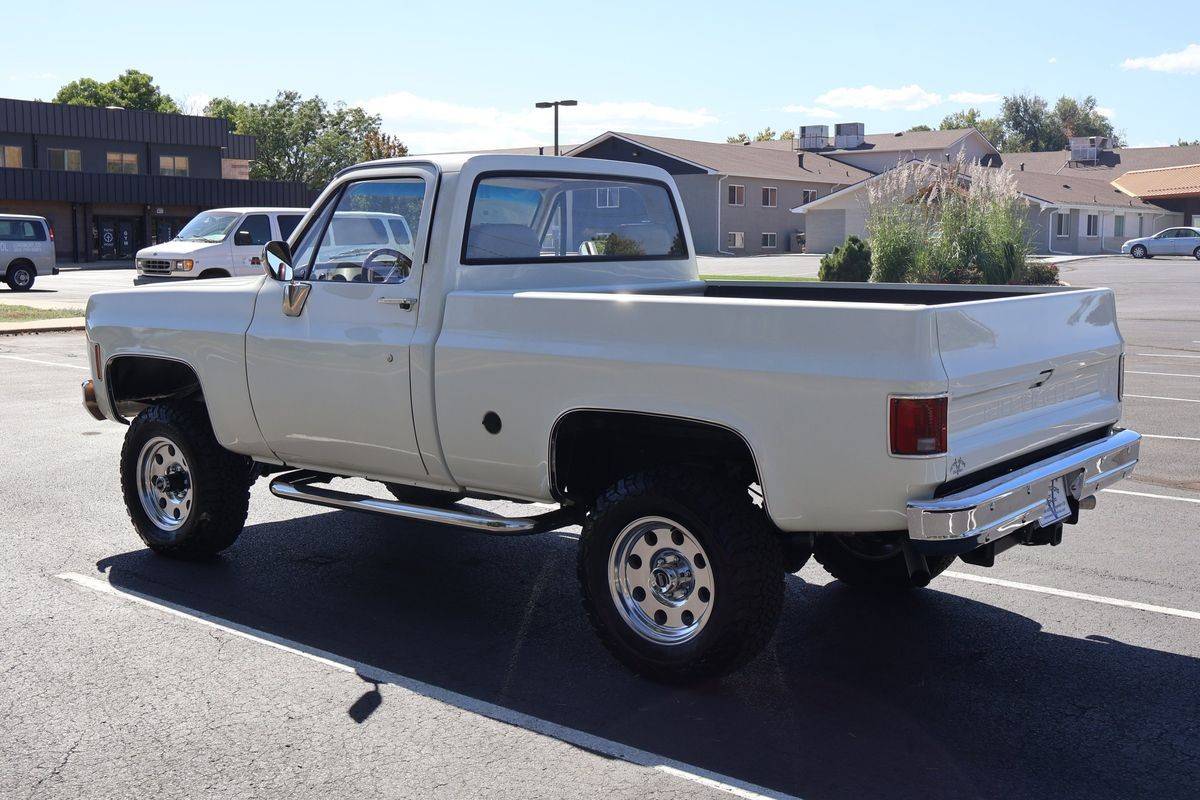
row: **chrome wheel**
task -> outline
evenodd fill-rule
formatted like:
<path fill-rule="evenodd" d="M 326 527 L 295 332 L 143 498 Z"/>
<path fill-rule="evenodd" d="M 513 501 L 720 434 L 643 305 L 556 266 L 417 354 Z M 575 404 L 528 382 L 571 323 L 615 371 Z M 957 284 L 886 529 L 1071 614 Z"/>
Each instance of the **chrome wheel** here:
<path fill-rule="evenodd" d="M 656 644 L 681 644 L 695 638 L 709 620 L 715 595 L 712 569 L 707 555 L 697 539 L 682 525 L 663 517 L 642 517 L 628 524 L 616 537 L 610 551 L 610 592 L 616 608 L 627 625 L 641 637 Z"/>
<path fill-rule="evenodd" d="M 137 464 L 138 492 L 142 507 L 150 521 L 163 531 L 174 532 L 185 524 L 192 508 L 194 496 L 190 470 L 187 461 L 179 447 L 169 439 L 159 436 L 147 441 L 140 451 Z"/>

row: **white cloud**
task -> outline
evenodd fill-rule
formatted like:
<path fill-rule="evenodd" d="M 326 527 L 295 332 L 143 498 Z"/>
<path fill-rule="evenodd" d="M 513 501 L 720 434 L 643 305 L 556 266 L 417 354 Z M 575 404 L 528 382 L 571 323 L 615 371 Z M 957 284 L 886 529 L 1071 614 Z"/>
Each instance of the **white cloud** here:
<path fill-rule="evenodd" d="M 785 113 L 802 115 L 805 117 L 815 119 L 836 119 L 839 115 L 838 113 L 829 109 L 799 105 L 787 105 L 781 109 Z"/>
<path fill-rule="evenodd" d="M 936 93 L 927 91 L 918 85 L 912 84 L 896 88 L 883 88 L 872 85 L 866 85 L 859 87 L 841 87 L 830 90 L 816 98 L 816 103 L 821 106 L 830 106 L 836 108 L 851 108 L 883 111 L 894 110 L 921 110 L 940 104 L 943 100 L 942 96 Z"/>
<path fill-rule="evenodd" d="M 1047 63 L 1051 64 L 1055 64 L 1058 60 L 1056 56 L 1052 56 L 1048 59 Z"/>
<path fill-rule="evenodd" d="M 985 93 L 965 91 L 961 91 L 949 94 L 949 99 L 954 102 L 971 105 L 980 104 L 987 104 L 999 102 L 1003 97 L 997 93 Z"/>
<path fill-rule="evenodd" d="M 384 129 L 397 135 L 414 153 L 513 147 L 552 143 L 552 111 L 535 109 L 531 102 L 527 108 L 513 109 L 467 105 L 432 99 L 403 91 L 367 99 L 356 103 L 368 111 L 381 116 Z M 629 102 L 582 103 L 578 106 L 560 109 L 560 142 L 581 143 L 607 130 L 642 132 L 669 132 L 693 129 L 716 123 L 718 119 L 705 109 L 685 109 L 639 101 Z"/>
<path fill-rule="evenodd" d="M 1200 73 L 1200 44 L 1193 43 L 1186 46 L 1183 50 L 1172 52 L 1167 52 L 1154 56 L 1127 58 L 1121 64 L 1122 68 L 1129 70 L 1146 70 L 1158 72 L 1188 74 Z"/>
<path fill-rule="evenodd" d="M 1097 106 L 1096 111 L 1105 117 L 1111 120 L 1115 118 L 1116 114 L 1115 110 L 1109 107 L 1101 107 Z"/>

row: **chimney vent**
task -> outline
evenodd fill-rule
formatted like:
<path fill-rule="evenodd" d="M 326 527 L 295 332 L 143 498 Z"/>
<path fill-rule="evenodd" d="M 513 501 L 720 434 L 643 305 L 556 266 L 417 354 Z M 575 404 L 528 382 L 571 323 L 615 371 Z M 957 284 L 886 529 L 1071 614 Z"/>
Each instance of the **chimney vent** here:
<path fill-rule="evenodd" d="M 804 154 L 802 151 L 797 153 L 798 161 L 798 167 L 803 168 L 804 166 Z"/>

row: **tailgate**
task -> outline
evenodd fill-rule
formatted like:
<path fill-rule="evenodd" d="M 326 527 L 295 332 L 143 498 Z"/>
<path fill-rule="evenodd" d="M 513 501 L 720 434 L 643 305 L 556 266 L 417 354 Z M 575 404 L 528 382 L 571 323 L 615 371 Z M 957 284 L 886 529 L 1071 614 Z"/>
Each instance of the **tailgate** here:
<path fill-rule="evenodd" d="M 1120 413 L 1118 386 L 1123 342 L 1116 322 L 1114 297 L 1110 289 L 1084 289 L 945 305 L 936 309 L 938 342 L 949 381 L 949 435 L 948 478 L 956 478 L 1012 457 L 1118 421 Z"/>

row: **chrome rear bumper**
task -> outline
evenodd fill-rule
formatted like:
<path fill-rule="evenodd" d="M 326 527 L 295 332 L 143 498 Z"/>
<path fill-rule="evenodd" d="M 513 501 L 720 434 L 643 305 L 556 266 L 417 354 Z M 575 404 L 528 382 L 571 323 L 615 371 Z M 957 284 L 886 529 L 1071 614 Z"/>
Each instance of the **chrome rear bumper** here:
<path fill-rule="evenodd" d="M 909 539 L 916 543 L 973 543 L 981 546 L 1038 521 L 1048 507 L 1048 497 L 1054 480 L 1065 476 L 1073 512 L 1078 513 L 1079 501 L 1092 496 L 1102 489 L 1130 475 L 1138 461 L 1141 435 L 1131 430 L 1120 430 L 1101 440 L 1083 445 L 995 479 L 945 497 L 908 502 L 907 509 Z"/>

